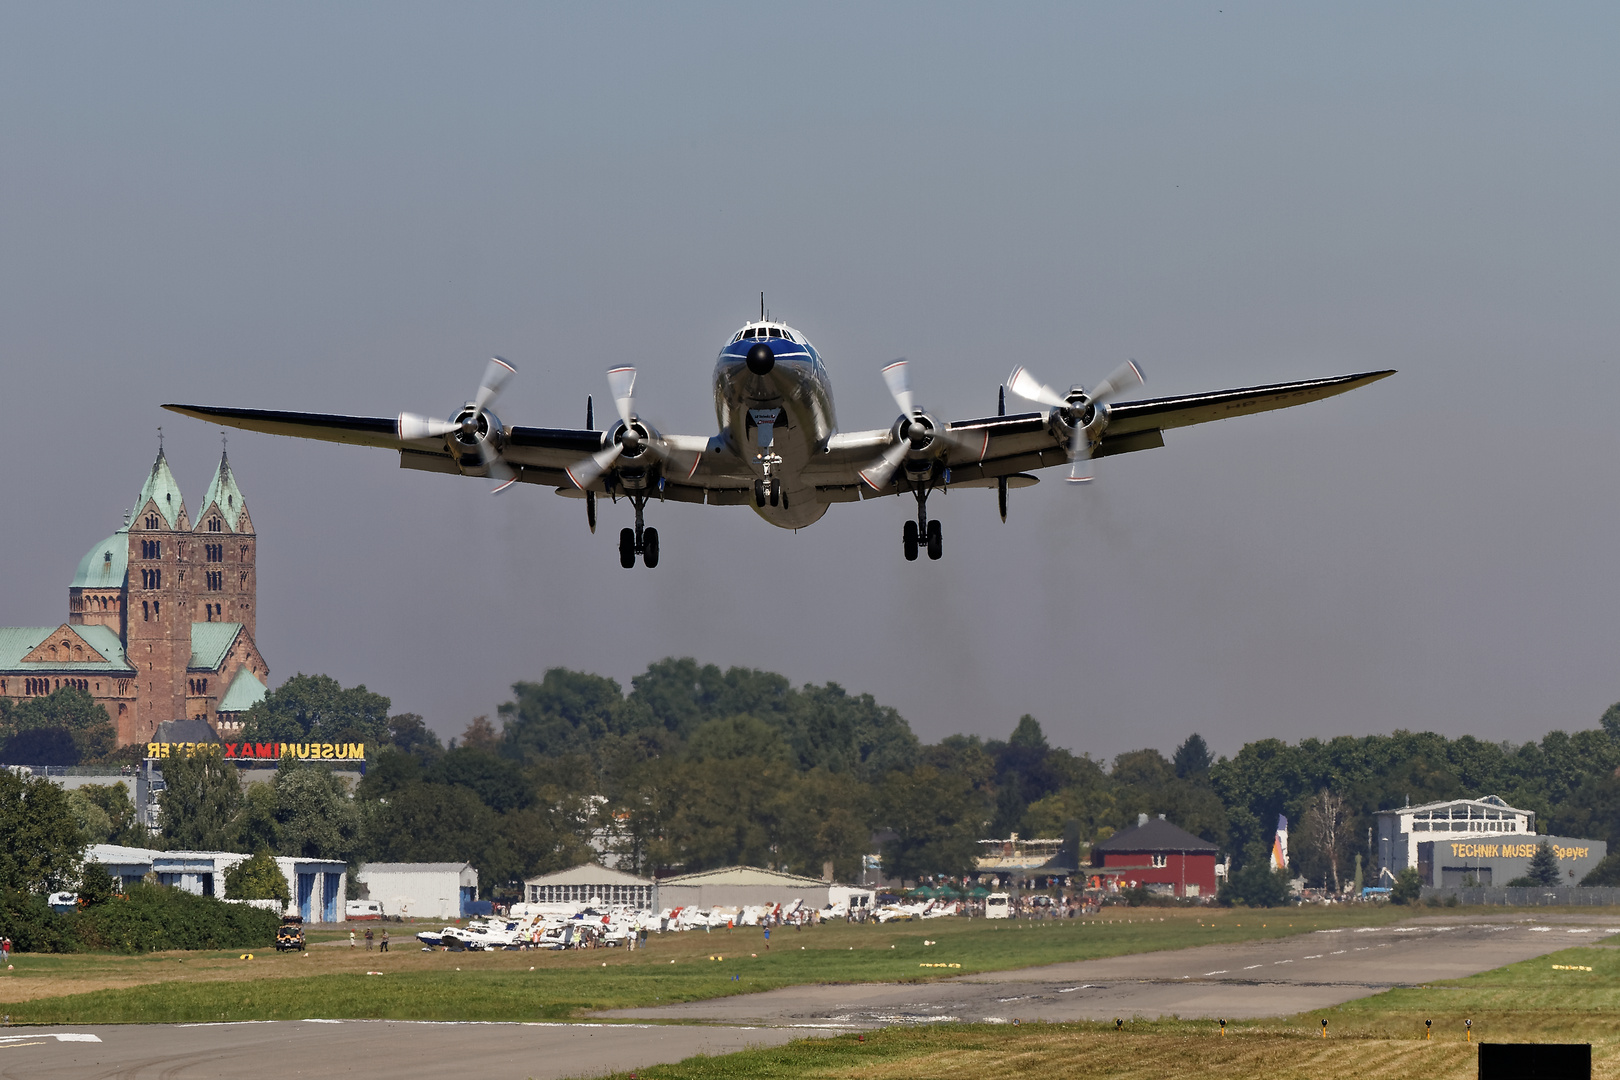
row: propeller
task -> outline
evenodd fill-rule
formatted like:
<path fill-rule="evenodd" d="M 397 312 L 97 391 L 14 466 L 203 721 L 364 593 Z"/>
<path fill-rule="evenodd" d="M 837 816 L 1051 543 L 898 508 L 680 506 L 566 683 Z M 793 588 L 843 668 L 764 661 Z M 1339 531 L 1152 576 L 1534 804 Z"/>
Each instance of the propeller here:
<path fill-rule="evenodd" d="M 516 369 L 500 357 L 492 357 L 488 363 L 476 395 L 453 419 L 445 420 L 404 412 L 397 417 L 396 432 L 401 441 L 415 441 L 453 436 L 461 443 L 473 443 L 488 476 L 499 483 L 492 493 L 499 494 L 516 482 L 517 474 L 505 461 L 493 438 L 500 432 L 500 423 L 488 410 Z"/>
<path fill-rule="evenodd" d="M 578 488 L 584 489 L 607 471 L 624 455 L 634 457 L 645 451 L 662 458 L 664 454 L 662 443 L 640 420 L 636 412 L 634 398 L 635 368 L 626 366 L 609 370 L 608 375 L 610 390 L 622 425 L 611 444 L 565 470 Z"/>
<path fill-rule="evenodd" d="M 883 378 L 902 415 L 895 440 L 876 461 L 859 472 L 860 477 L 875 490 L 881 489 L 889 483 L 895 471 L 909 454 L 926 449 L 936 442 L 980 456 L 984 446 L 957 435 L 935 420 L 917 404 L 910 380 L 909 361 L 901 358 L 882 369 Z"/>
<path fill-rule="evenodd" d="M 1068 453 L 1072 464 L 1068 480 L 1075 484 L 1091 482 L 1092 476 L 1089 464 L 1094 446 L 1089 434 L 1096 419 L 1095 407 L 1104 405 L 1107 400 L 1144 382 L 1141 368 L 1133 361 L 1127 361 L 1089 392 L 1077 386 L 1065 395 L 1042 383 L 1021 366 L 1015 369 L 1007 381 L 1007 387 L 1020 397 L 1061 410 L 1065 424 L 1073 430 Z"/>

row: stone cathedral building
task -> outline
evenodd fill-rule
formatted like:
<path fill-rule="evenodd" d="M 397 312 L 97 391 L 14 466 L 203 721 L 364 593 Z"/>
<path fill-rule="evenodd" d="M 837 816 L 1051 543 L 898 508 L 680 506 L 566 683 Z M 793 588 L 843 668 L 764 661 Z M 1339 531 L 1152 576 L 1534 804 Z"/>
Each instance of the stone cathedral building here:
<path fill-rule="evenodd" d="M 256 610 L 256 538 L 246 504 L 224 452 L 193 523 L 161 447 L 125 525 L 85 554 L 69 587 L 68 620 L 55 627 L 0 627 L 0 696 L 17 699 L 48 694 L 66 684 L 87 690 L 113 720 L 119 746 L 150 741 L 161 721 L 205 719 L 222 735 L 239 730 L 242 713 L 265 696 L 268 668 L 254 641 Z"/>

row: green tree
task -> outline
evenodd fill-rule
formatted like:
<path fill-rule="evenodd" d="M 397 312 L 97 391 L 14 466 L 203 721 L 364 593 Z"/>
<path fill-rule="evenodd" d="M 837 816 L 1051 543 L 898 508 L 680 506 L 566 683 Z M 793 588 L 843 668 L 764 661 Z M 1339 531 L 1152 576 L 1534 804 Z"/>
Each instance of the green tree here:
<path fill-rule="evenodd" d="M 964 777 L 942 773 L 927 764 L 908 771 L 895 771 L 885 778 L 879 795 L 880 823 L 895 834 L 882 848 L 884 872 L 905 881 L 931 874 L 955 876 L 973 871 L 977 854 L 977 841 L 988 822 L 991 807 Z"/>
<path fill-rule="evenodd" d="M 108 870 L 100 862 L 92 861 L 84 865 L 78 890 L 78 902 L 83 907 L 90 907 L 109 902 L 118 891 L 117 884 Z"/>
<path fill-rule="evenodd" d="M 1288 871 L 1273 869 L 1268 855 L 1261 848 L 1253 847 L 1248 852 L 1243 864 L 1230 874 L 1218 894 L 1220 902 L 1228 904 L 1241 904 L 1251 907 L 1277 907 L 1288 903 L 1293 899 Z"/>
<path fill-rule="evenodd" d="M 115 750 L 116 741 L 115 730 L 104 708 L 95 702 L 88 691 L 72 687 L 63 687 L 46 696 L 29 698 L 16 702 L 0 697 L 0 757 L 7 761 L 35 765 L 72 765 L 101 758 Z"/>
<path fill-rule="evenodd" d="M 556 667 L 547 671 L 539 683 L 519 682 L 511 686 L 515 700 L 502 703 L 497 710 L 504 719 L 504 739 L 507 753 L 520 758 L 587 752 L 605 736 L 624 732 L 625 711 L 620 685 L 615 680 Z"/>
<path fill-rule="evenodd" d="M 1538 844 L 1528 866 L 1526 876 L 1534 886 L 1555 886 L 1563 884 L 1558 860 L 1548 840 L 1544 839 Z"/>
<path fill-rule="evenodd" d="M 243 740 L 262 742 L 362 742 L 378 746 L 390 740 L 389 715 L 390 699 L 371 692 L 363 685 L 345 689 L 333 678 L 323 675 L 309 676 L 299 673 L 288 680 L 249 710 L 244 719 Z"/>
<path fill-rule="evenodd" d="M 444 747 L 438 736 L 429 728 L 420 714 L 404 713 L 389 717 L 387 724 L 390 741 L 394 747 L 423 760 L 433 760 L 443 753 Z"/>
<path fill-rule="evenodd" d="M 88 844 L 111 843 L 129 846 L 147 846 L 148 832 L 139 825 L 128 787 L 122 781 L 111 785 L 83 785 L 68 792 L 69 805 Z"/>
<path fill-rule="evenodd" d="M 0 889 L 24 893 L 46 893 L 63 889 L 78 879 L 85 842 L 63 789 L 47 780 L 21 777 L 8 770 L 0 769 L 0 856 Z"/>
<path fill-rule="evenodd" d="M 159 795 L 159 826 L 166 848 L 182 850 L 220 850 L 225 844 L 242 801 L 242 791 L 236 766 L 226 763 L 219 753 L 200 752 L 195 754 L 167 757 L 160 761 L 165 788 Z"/>
<path fill-rule="evenodd" d="M 1175 773 L 1178 778 L 1189 779 L 1205 775 L 1213 763 L 1213 758 L 1205 741 L 1200 734 L 1194 732 L 1177 748 L 1172 759 Z"/>
<path fill-rule="evenodd" d="M 1620 740 L 1620 702 L 1609 706 L 1602 715 L 1600 722 L 1601 728 L 1613 739 Z"/>
<path fill-rule="evenodd" d="M 325 769 L 304 766 L 280 768 L 273 781 L 266 785 L 270 788 L 279 852 L 288 856 L 347 861 L 360 848 L 360 812 L 350 795 L 345 779 Z"/>
<path fill-rule="evenodd" d="M 272 855 L 267 850 L 261 852 L 231 867 L 225 875 L 225 896 L 229 899 L 277 899 L 284 904 L 289 902 L 290 896 L 286 878 Z"/>
<path fill-rule="evenodd" d="M 1390 893 L 1391 902 L 1401 905 L 1414 904 L 1421 894 L 1422 880 L 1415 868 L 1407 867 L 1397 874 Z"/>
<path fill-rule="evenodd" d="M 695 761 L 747 758 L 786 763 L 790 749 L 779 730 L 762 720 L 747 714 L 708 720 L 694 729 L 685 749 L 687 756 Z"/>

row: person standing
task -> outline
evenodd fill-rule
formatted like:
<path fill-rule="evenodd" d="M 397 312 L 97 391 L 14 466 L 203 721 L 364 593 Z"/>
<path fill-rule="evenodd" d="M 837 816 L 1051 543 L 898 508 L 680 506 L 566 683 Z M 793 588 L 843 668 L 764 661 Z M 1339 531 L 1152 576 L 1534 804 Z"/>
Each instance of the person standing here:
<path fill-rule="evenodd" d="M 385 952 L 389 951 L 389 938 L 387 930 L 383 929 L 381 933 L 380 945 L 379 952 Z"/>
<path fill-rule="evenodd" d="M 770 945 L 770 924 L 768 920 L 764 924 L 764 928 L 763 932 L 764 938 L 764 946 L 768 952 L 769 951 Z"/>
<path fill-rule="evenodd" d="M 350 930 L 348 935 L 349 937 L 349 942 L 351 949 L 356 948 L 356 936 L 354 931 Z"/>
<path fill-rule="evenodd" d="M 368 927 L 364 932 L 365 947 L 367 951 L 372 951 L 373 947 L 374 935 L 372 928 Z"/>

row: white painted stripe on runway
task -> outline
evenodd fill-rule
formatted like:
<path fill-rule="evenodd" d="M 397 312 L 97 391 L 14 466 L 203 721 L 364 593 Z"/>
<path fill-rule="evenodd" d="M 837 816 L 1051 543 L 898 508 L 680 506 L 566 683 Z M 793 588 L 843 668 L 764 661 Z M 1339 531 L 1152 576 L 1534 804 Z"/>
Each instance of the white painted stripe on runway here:
<path fill-rule="evenodd" d="M 66 1033 L 32 1032 L 26 1035 L 0 1036 L 0 1045 L 17 1042 L 21 1040 L 54 1039 L 60 1042 L 77 1042 L 98 1043 L 102 1041 L 97 1035 L 85 1033 Z"/>

